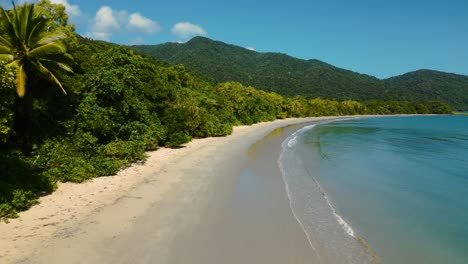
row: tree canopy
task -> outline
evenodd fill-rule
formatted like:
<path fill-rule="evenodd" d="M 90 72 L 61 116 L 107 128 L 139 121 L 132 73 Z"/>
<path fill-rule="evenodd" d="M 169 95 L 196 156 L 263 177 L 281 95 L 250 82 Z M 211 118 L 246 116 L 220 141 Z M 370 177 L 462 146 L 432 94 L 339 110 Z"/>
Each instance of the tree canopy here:
<path fill-rule="evenodd" d="M 366 100 L 393 100 L 419 102 L 430 100 L 437 100 L 442 101 L 457 109 L 468 109 L 468 76 L 449 74 L 432 71 L 420 71 L 384 80 L 380 80 L 374 77 L 339 68 L 318 60 L 303 60 L 279 53 L 262 53 L 202 37 L 196 37 L 186 43 L 168 43 L 157 45 L 150 45 L 130 46 L 137 52 L 169 63 L 184 64 L 188 69 L 198 72 L 219 82 L 235 81 L 267 91 L 272 91 L 285 96 L 294 96 L 298 95 L 313 98 L 319 97 L 328 99 L 365 101 Z"/>
<path fill-rule="evenodd" d="M 26 92 L 26 83 L 27 77 L 32 71 L 40 73 L 48 79 L 53 82 L 65 92 L 64 88 L 56 75 L 59 69 L 69 72 L 73 72 L 70 64 L 73 60 L 71 56 L 66 53 L 66 45 L 61 41 L 68 36 L 62 31 L 60 26 L 53 27 L 54 21 L 44 16 L 44 10 L 40 11 L 35 4 L 27 3 L 21 6 L 14 5 L 13 10 L 7 11 L 0 7 L 0 59 L 7 62 L 9 66 L 16 67 L 16 86 L 17 92 L 20 97 L 24 96 Z M 62 20 L 58 22 L 65 24 Z"/>

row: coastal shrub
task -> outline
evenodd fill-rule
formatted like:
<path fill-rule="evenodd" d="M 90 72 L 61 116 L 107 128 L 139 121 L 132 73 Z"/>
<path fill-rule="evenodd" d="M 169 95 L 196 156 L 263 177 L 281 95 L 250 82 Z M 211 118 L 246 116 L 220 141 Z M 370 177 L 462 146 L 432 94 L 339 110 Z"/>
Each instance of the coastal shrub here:
<path fill-rule="evenodd" d="M 119 160 L 123 160 L 127 162 L 133 162 L 145 159 L 145 146 L 144 142 L 139 141 L 135 141 L 115 140 L 104 146 L 103 150 L 105 156 L 109 157 L 113 157 Z"/>
<path fill-rule="evenodd" d="M 7 149 L 2 149 L 0 152 L 0 169 L 1 173 L 0 182 L 0 219 L 3 218 L 16 217 L 18 211 L 26 210 L 31 206 L 37 203 L 37 198 L 39 193 L 48 193 L 53 191 L 56 187 L 54 181 L 36 170 L 32 159 L 25 156 L 18 151 Z"/>
<path fill-rule="evenodd" d="M 172 105 L 168 105 L 164 111 L 162 118 L 163 124 L 167 127 L 168 131 L 168 138 L 170 138 L 173 133 L 183 132 L 188 135 L 193 134 L 193 133 L 201 123 L 200 114 L 199 108 L 192 102 L 185 101 L 180 103 Z"/>
<path fill-rule="evenodd" d="M 155 114 L 146 116 L 147 120 L 142 121 L 132 121 L 122 125 L 119 129 L 117 134 L 117 138 L 130 141 L 141 142 L 144 150 L 153 150 L 157 149 L 158 145 L 163 142 L 167 134 L 167 128 L 162 125 L 160 121 Z"/>
<path fill-rule="evenodd" d="M 13 107 L 15 99 L 15 93 L 14 74 L 11 70 L 6 68 L 4 63 L 0 61 L 0 124 L 0 143 L 5 143 L 9 136 L 12 131 L 13 123 L 13 116 L 14 112 Z"/>
<path fill-rule="evenodd" d="M 188 142 L 191 141 L 192 137 L 186 132 L 182 131 L 178 131 L 170 134 L 168 139 L 166 143 L 166 146 L 171 147 L 176 147 Z"/>
<path fill-rule="evenodd" d="M 93 164 L 95 175 L 94 177 L 115 175 L 121 168 L 127 165 L 128 165 L 128 161 L 124 160 L 120 160 L 112 157 L 104 157 L 100 155 L 101 156 L 97 156 L 90 158 L 89 162 Z"/>
<path fill-rule="evenodd" d="M 309 107 L 308 103 L 306 99 L 302 97 L 297 96 L 290 98 L 286 98 L 284 107 L 288 117 L 303 117 L 308 116 Z"/>
<path fill-rule="evenodd" d="M 3 198 L 0 202 L 0 219 L 5 218 L 16 218 L 19 211 L 23 211 L 28 209 L 32 206 L 38 203 L 37 199 L 37 195 L 31 190 L 17 189 L 12 188 L 6 192 L 2 190 L 1 193 Z"/>
<path fill-rule="evenodd" d="M 376 114 L 380 115 L 391 114 L 447 114 L 452 114 L 452 110 L 448 105 L 441 102 L 435 101 L 420 102 L 398 101 L 388 101 L 370 100 L 362 103 L 365 107 L 365 114 Z"/>
<path fill-rule="evenodd" d="M 361 103 L 356 101 L 350 100 L 346 100 L 341 102 L 338 104 L 339 113 L 342 115 L 357 115 L 364 114 L 365 112 L 365 106 Z"/>
<path fill-rule="evenodd" d="M 425 103 L 425 105 L 427 108 L 429 113 L 436 114 L 452 114 L 452 109 L 446 104 L 439 101 L 429 101 Z"/>
<path fill-rule="evenodd" d="M 202 122 L 199 125 L 194 132 L 194 136 L 200 138 L 212 136 L 223 136 L 228 135 L 232 133 L 232 125 L 228 123 L 229 124 L 223 124 L 215 115 L 210 113 L 206 109 L 201 109 L 200 114 Z"/>
<path fill-rule="evenodd" d="M 232 114 L 235 119 L 231 122 L 234 124 L 240 124 L 249 125 L 260 122 L 274 120 L 283 110 L 283 106 L 281 100 L 278 100 L 278 95 L 257 90 L 252 87 L 246 87 L 239 83 L 233 82 L 225 82 L 217 85 L 216 90 L 220 95 L 230 102 L 229 106 L 232 110 Z"/>
<path fill-rule="evenodd" d="M 147 144 L 145 141 L 127 140 L 116 139 L 104 145 L 98 144 L 98 139 L 88 132 L 79 131 L 71 136 L 60 139 L 48 140 L 39 148 L 33 153 L 36 157 L 35 166 L 42 171 L 43 174 L 56 180 L 78 182 L 82 182 L 95 177 L 115 174 L 121 167 L 133 162 L 146 159 L 145 152 Z"/>
<path fill-rule="evenodd" d="M 33 153 L 36 157 L 35 164 L 44 174 L 56 180 L 65 181 L 82 182 L 95 176 L 93 164 L 89 162 L 90 158 L 95 154 L 98 139 L 89 133 L 80 131 L 75 134 L 62 138 L 46 140 L 43 145 L 37 148 Z"/>
<path fill-rule="evenodd" d="M 416 110 L 417 113 L 424 114 L 429 114 L 431 113 L 429 109 L 425 104 L 420 103 L 415 106 Z"/>
<path fill-rule="evenodd" d="M 35 198 L 37 197 L 33 191 L 29 190 L 24 190 L 16 189 L 12 191 L 12 196 L 11 203 L 12 207 L 19 211 L 25 210 L 31 207 L 32 205 L 37 204 L 37 200 Z"/>
<path fill-rule="evenodd" d="M 0 202 L 0 220 L 3 219 L 10 218 L 14 218 L 18 217 L 17 211 L 15 210 L 11 204 L 6 202 L 4 203 Z M 6 196 L 5 199 L 6 200 L 7 200 Z"/>

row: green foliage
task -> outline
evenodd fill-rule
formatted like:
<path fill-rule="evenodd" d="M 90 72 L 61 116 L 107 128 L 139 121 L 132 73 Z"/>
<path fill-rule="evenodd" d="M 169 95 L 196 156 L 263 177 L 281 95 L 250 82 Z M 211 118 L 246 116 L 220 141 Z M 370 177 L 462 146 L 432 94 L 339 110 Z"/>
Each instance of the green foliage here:
<path fill-rule="evenodd" d="M 9 190 L 9 195 L 2 194 L 2 196 L 6 197 L 7 202 L 0 202 L 0 218 L 14 218 L 18 217 L 17 211 L 23 211 L 28 209 L 32 206 L 38 203 L 37 200 L 37 195 L 33 191 L 29 190 L 15 189 Z"/>
<path fill-rule="evenodd" d="M 33 153 L 36 158 L 35 165 L 47 176 L 62 181 L 69 181 L 80 182 L 95 177 L 93 165 L 89 160 L 91 160 L 95 152 L 97 138 L 93 137 L 90 133 L 80 132 L 82 133 L 77 133 L 71 137 L 66 137 L 62 139 L 52 139 L 45 142 Z"/>
<path fill-rule="evenodd" d="M 420 70 L 418 71 L 412 72 L 399 76 L 394 77 L 384 80 L 386 86 L 396 94 L 395 99 L 412 101 L 416 102 L 431 101 L 439 101 L 448 104 L 453 108 L 459 110 L 468 110 L 468 76 L 440 72 L 428 70 Z"/>
<path fill-rule="evenodd" d="M 257 90 L 252 87 L 246 87 L 239 83 L 234 82 L 220 83 L 216 88 L 218 93 L 229 101 L 233 111 L 234 121 L 235 124 L 245 124 L 249 125 L 258 122 L 271 121 L 277 118 L 277 116 L 281 116 L 282 108 L 277 102 L 278 96 L 275 94 Z"/>
<path fill-rule="evenodd" d="M 176 43 L 169 43 L 158 45 L 131 46 L 135 51 L 169 63 L 181 63 L 193 70 L 220 82 L 228 82 L 235 81 L 267 91 L 273 91 L 285 96 L 303 96 L 311 98 L 321 98 L 341 100 L 355 100 L 359 101 L 372 100 L 391 100 L 419 102 L 434 100 L 441 101 L 448 104 L 452 107 L 461 110 L 468 109 L 468 77 L 466 76 L 430 71 L 419 71 L 384 80 L 380 80 L 374 77 L 338 68 L 326 63 L 316 60 L 304 60 L 277 53 L 261 53 L 201 37 L 196 37 L 184 44 Z"/>
<path fill-rule="evenodd" d="M 65 91 L 61 83 L 56 76 L 58 70 L 72 72 L 70 65 L 73 61 L 70 55 L 66 53 L 66 46 L 60 41 L 67 37 L 60 26 L 52 27 L 53 20 L 44 15 L 44 9 L 36 8 L 36 4 L 25 3 L 23 6 L 14 6 L 13 10 L 7 11 L 0 7 L 0 59 L 9 63 L 9 65 L 16 68 L 16 79 L 18 96 L 23 97 L 26 92 L 26 82 L 27 76 L 34 72 L 39 73 Z"/>
<path fill-rule="evenodd" d="M 12 131 L 13 121 L 13 113 L 12 107 L 14 104 L 15 95 L 14 97 L 14 73 L 5 67 L 4 63 L 0 62 L 0 124 L 0 144 L 5 143 L 9 136 Z"/>
<path fill-rule="evenodd" d="M 16 217 L 18 211 L 26 210 L 31 206 L 37 203 L 37 198 L 39 193 L 48 193 L 53 191 L 56 187 L 54 181 L 48 177 L 37 173 L 34 167 L 34 160 L 25 156 L 18 151 L 7 149 L 2 149 L 0 152 L 0 170 L 2 174 L 0 178 L 0 219 L 6 217 Z"/>
<path fill-rule="evenodd" d="M 303 117 L 307 116 L 307 114 L 309 106 L 306 99 L 304 97 L 296 96 L 295 97 L 289 98 L 286 99 L 285 109 L 288 114 L 289 117 Z"/>
<path fill-rule="evenodd" d="M 422 104 L 424 108 L 422 108 L 424 112 L 417 112 L 420 113 L 439 114 L 452 114 L 453 111 L 452 110 L 448 105 L 442 102 L 438 101 L 429 101 Z"/>
<path fill-rule="evenodd" d="M 176 147 L 188 142 L 193 138 L 186 132 L 182 131 L 177 131 L 175 132 L 170 134 L 167 141 L 166 145 L 170 147 Z"/>
<path fill-rule="evenodd" d="M 142 54 L 150 55 L 157 59 L 172 63 L 181 63 L 194 70 L 219 82 L 234 81 L 239 82 L 245 85 L 250 85 L 262 90 L 276 92 L 285 96 L 293 96 L 298 95 L 314 97 L 335 98 L 343 100 L 350 98 L 356 99 L 381 98 L 384 90 L 383 84 L 376 78 L 341 69 L 317 60 L 306 61 L 278 53 L 261 53 L 201 37 L 196 37 L 185 44 L 169 43 L 152 46 L 132 46 L 131 48 Z"/>

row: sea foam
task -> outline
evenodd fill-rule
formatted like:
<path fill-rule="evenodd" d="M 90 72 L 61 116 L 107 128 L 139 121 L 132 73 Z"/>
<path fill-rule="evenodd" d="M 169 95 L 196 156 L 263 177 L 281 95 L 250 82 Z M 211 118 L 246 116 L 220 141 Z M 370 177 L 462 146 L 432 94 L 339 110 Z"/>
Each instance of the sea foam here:
<path fill-rule="evenodd" d="M 355 237 L 355 233 L 351 226 L 339 215 L 334 207 L 326 195 L 319 183 L 314 179 L 315 183 L 320 190 L 329 207 L 332 211 L 336 219 L 339 224 L 348 235 Z M 313 124 L 313 125 L 306 126 L 300 129 L 295 132 L 283 142 L 283 151 L 284 153 L 285 141 L 288 148 L 294 148 L 298 142 L 298 138 L 299 134 L 311 129 L 312 129 L 317 125 Z M 291 200 L 289 187 L 287 181 L 285 180 L 286 187 L 289 199 Z M 284 176 L 286 173 L 280 161 L 282 157 L 280 157 L 279 164 L 280 168 Z M 302 227 L 301 222 L 295 214 L 296 218 Z M 336 121 L 346 120 L 345 118 L 339 119 Z M 280 154 L 283 155 L 283 153 Z M 312 244 L 311 245 L 313 248 Z"/>
<path fill-rule="evenodd" d="M 279 167 L 281 171 L 290 207 L 293 215 L 305 234 L 309 243 L 311 248 L 316 252 L 320 259 L 327 259 L 337 264 L 346 263 L 372 263 L 372 258 L 367 254 L 352 228 L 335 209 L 325 192 L 313 175 L 308 170 L 304 163 L 299 150 L 301 145 L 301 134 L 306 131 L 315 128 L 316 124 L 304 127 L 296 131 L 283 141 L 282 148 L 278 162 Z"/>
<path fill-rule="evenodd" d="M 353 237 L 355 237 L 355 233 L 353 229 L 351 227 L 336 211 L 336 210 L 330 202 L 328 198 L 327 198 L 325 194 L 324 197 L 332 210 L 335 217 L 340 225 L 347 234 Z"/>

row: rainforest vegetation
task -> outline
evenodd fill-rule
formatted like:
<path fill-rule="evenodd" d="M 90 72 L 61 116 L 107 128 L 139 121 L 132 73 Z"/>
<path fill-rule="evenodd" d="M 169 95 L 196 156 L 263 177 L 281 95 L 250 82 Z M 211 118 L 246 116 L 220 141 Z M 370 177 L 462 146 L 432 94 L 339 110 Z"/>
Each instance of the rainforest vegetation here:
<path fill-rule="evenodd" d="M 272 91 L 285 96 L 293 96 L 297 95 L 340 100 L 391 100 L 419 102 L 430 100 L 437 100 L 448 104 L 455 110 L 468 110 L 468 76 L 440 72 L 428 70 L 421 70 L 382 80 L 375 77 L 342 69 L 318 60 L 303 60 L 279 53 L 264 53 L 248 50 L 244 48 L 209 39 L 205 37 L 196 37 L 186 43 L 168 43 L 157 45 L 150 45 L 130 46 L 137 52 L 171 63 L 179 63 L 184 65 L 188 68 L 220 82 L 229 81 L 236 81 L 267 91 Z"/>
<path fill-rule="evenodd" d="M 128 48 L 113 44 L 86 39 L 75 34 L 73 26 L 67 23 L 67 16 L 63 7 L 44 0 L 34 4 L 24 4 L 9 10 L 0 9 L 0 218 L 16 217 L 19 211 L 24 210 L 37 203 L 37 197 L 54 191 L 57 181 L 83 182 L 94 177 L 113 175 L 121 168 L 131 163 L 145 159 L 145 151 L 154 150 L 161 146 L 176 147 L 194 138 L 229 135 L 234 126 L 274 120 L 279 118 L 333 115 L 420 113 L 451 113 L 450 107 L 442 103 L 436 102 L 378 101 L 340 101 L 316 98 L 295 97 L 284 97 L 276 93 L 257 90 L 237 82 L 216 83 L 189 71 L 183 65 L 171 65 L 138 55 Z"/>

